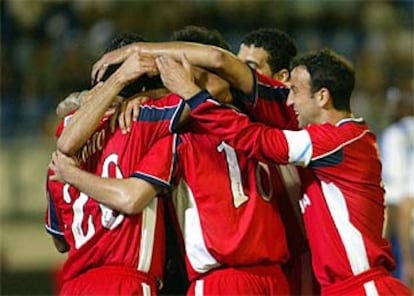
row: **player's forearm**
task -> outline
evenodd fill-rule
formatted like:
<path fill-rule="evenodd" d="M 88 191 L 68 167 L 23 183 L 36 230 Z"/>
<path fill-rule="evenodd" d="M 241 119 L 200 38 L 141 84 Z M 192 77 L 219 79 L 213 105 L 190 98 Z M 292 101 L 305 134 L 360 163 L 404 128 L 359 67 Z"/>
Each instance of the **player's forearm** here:
<path fill-rule="evenodd" d="M 125 85 L 120 75 L 113 74 L 101 87 L 96 87 L 87 93 L 88 99 L 86 103 L 74 114 L 69 123 L 64 129 L 57 142 L 57 148 L 65 154 L 72 157 L 82 146 L 92 134 L 107 110 L 111 105 L 115 98 Z"/>
<path fill-rule="evenodd" d="M 221 61 L 213 58 L 217 57 L 218 51 L 215 50 L 214 47 L 191 42 L 171 41 L 173 42 L 166 42 L 152 43 L 148 42 L 138 43 L 135 44 L 134 50 L 138 51 L 144 54 L 148 54 L 158 56 L 167 55 L 173 58 L 178 61 L 180 61 L 183 54 L 187 57 L 191 64 L 202 67 L 207 68 L 217 68 L 219 62 Z"/>
<path fill-rule="evenodd" d="M 98 202 L 103 204 L 122 213 L 130 215 L 140 213 L 142 210 L 157 193 L 157 188 L 140 179 L 132 178 L 123 179 L 109 178 L 104 178 L 93 174 L 75 167 L 69 167 L 65 172 L 64 178 L 66 182 L 77 188 L 80 191 L 86 194 Z"/>
<path fill-rule="evenodd" d="M 137 43 L 135 49 L 144 53 L 156 55 L 168 55 L 180 62 L 183 53 L 191 64 L 197 66 L 205 68 L 216 73 L 229 82 L 232 86 L 241 90 L 247 94 L 251 94 L 253 89 L 253 77 L 250 69 L 246 64 L 241 61 L 232 53 L 218 47 L 190 42 L 180 42 L 147 43 Z"/>

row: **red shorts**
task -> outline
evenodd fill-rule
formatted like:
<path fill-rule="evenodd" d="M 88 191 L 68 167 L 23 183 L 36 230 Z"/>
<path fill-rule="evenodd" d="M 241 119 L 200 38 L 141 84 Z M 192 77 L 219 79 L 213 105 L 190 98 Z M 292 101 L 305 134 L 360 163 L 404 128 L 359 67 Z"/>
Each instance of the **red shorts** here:
<path fill-rule="evenodd" d="M 405 295 L 409 296 L 412 295 L 410 289 L 397 279 L 391 276 L 391 275 L 384 267 L 377 267 L 345 280 L 326 287 L 322 287 L 322 295 L 326 296 L 327 295 L 398 295 L 402 296 Z"/>
<path fill-rule="evenodd" d="M 285 275 L 282 271 L 280 265 L 267 265 L 265 266 L 235 267 L 221 268 L 213 270 L 204 275 L 200 278 L 191 282 L 188 290 L 187 295 L 286 295 L 290 293 L 289 285 Z"/>
<path fill-rule="evenodd" d="M 110 266 L 91 269 L 73 279 L 64 282 L 59 295 L 157 295 L 157 286 L 155 278 L 147 274 L 131 268 Z"/>

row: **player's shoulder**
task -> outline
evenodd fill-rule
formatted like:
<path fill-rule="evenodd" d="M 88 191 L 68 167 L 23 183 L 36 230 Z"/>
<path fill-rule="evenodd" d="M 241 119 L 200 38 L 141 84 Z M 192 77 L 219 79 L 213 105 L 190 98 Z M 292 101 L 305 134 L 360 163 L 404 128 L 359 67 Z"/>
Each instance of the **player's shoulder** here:
<path fill-rule="evenodd" d="M 327 122 L 320 124 L 310 124 L 304 128 L 309 131 L 313 131 L 325 133 L 328 132 L 332 132 L 340 134 L 348 134 L 350 133 L 359 134 L 363 132 L 369 131 L 369 128 L 365 122 L 363 118 L 347 118 L 341 120 L 334 124 Z"/>

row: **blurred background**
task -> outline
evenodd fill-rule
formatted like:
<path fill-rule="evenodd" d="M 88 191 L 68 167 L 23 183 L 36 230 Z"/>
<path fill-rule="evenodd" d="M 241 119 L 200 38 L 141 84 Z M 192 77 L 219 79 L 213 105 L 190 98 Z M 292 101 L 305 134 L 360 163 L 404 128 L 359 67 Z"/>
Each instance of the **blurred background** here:
<path fill-rule="evenodd" d="M 160 1 L 80 0 L 74 1 L 0 0 L 1 37 L 0 172 L 0 250 L 1 294 L 38 295 L 53 294 L 53 273 L 66 257 L 55 250 L 51 240 L 44 230 L 43 216 L 45 207 L 45 173 L 50 155 L 54 148 L 54 131 L 58 121 L 55 111 L 57 103 L 73 91 L 85 89 L 89 87 L 91 66 L 100 56 L 108 41 L 117 33 L 135 31 L 147 38 L 156 41 L 166 40 L 173 31 L 191 24 L 219 30 L 230 43 L 233 52 L 237 52 L 242 36 L 251 30 L 263 27 L 276 27 L 289 33 L 296 41 L 300 52 L 329 46 L 355 63 L 357 83 L 352 102 L 355 115 L 364 117 L 377 135 L 391 122 L 396 101 L 403 96 L 414 98 L 413 91 L 413 46 L 413 0 L 387 1 L 334 0 L 330 1 L 212 1 Z"/>

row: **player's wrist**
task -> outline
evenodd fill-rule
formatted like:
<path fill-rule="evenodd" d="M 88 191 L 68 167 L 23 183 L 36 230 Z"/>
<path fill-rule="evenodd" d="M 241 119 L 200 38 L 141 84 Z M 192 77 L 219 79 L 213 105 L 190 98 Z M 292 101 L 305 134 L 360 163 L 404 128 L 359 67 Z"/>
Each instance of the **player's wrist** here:
<path fill-rule="evenodd" d="M 203 90 L 197 86 L 195 84 L 190 86 L 189 85 L 186 89 L 182 89 L 181 93 L 180 95 L 183 99 L 188 100 L 195 96 Z"/>
<path fill-rule="evenodd" d="M 205 102 L 208 98 L 212 98 L 211 94 L 205 89 L 201 89 L 191 97 L 190 98 L 186 100 L 186 102 L 190 108 L 192 110 L 201 104 Z"/>

